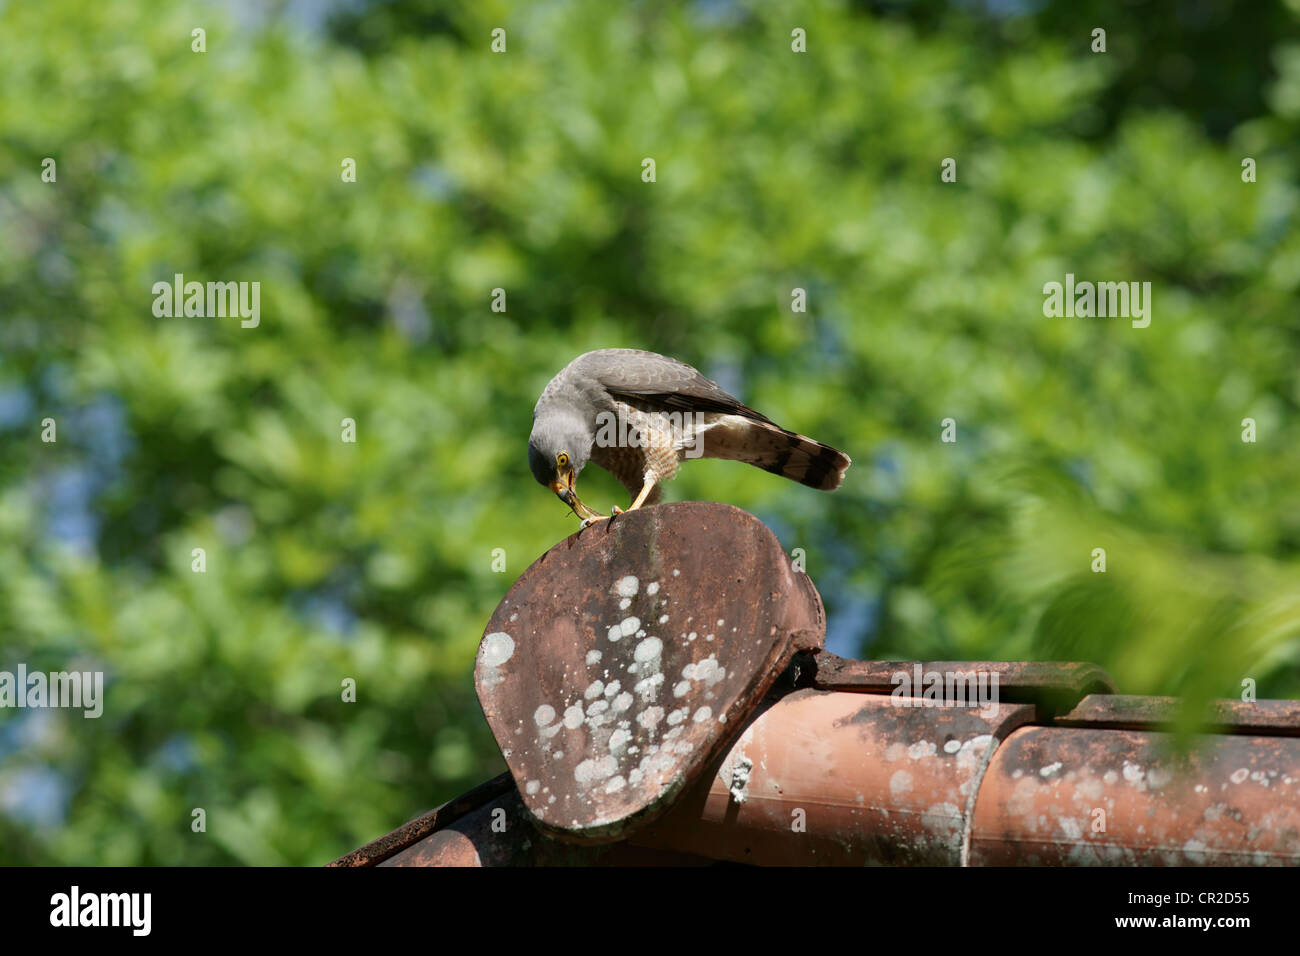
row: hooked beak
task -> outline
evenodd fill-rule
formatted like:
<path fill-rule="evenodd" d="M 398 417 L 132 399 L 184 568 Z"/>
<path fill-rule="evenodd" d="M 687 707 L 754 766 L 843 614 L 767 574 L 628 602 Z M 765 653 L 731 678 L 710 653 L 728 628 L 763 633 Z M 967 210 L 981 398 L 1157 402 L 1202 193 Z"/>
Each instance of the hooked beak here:
<path fill-rule="evenodd" d="M 579 500 L 576 491 L 576 478 L 574 470 L 570 469 L 565 472 L 557 475 L 557 479 L 548 485 L 554 493 L 581 518 L 585 519 L 598 515 Z"/>
<path fill-rule="evenodd" d="M 570 470 L 566 475 L 558 477 L 556 480 L 551 482 L 549 486 L 554 493 L 567 505 L 572 506 L 572 502 L 575 498 L 573 487 L 574 478 Z"/>

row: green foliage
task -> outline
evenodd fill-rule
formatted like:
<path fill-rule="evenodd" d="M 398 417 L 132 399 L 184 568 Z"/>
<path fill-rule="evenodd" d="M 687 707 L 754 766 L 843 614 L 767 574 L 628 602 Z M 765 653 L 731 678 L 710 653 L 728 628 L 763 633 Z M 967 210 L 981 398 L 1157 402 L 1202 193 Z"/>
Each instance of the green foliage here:
<path fill-rule="evenodd" d="M 1067 29 L 1053 4 L 1039 19 L 978 13 L 881 19 L 838 4 L 370 4 L 318 30 L 288 17 L 238 23 L 207 3 L 41 2 L 0 5 L 0 669 L 103 668 L 108 679 L 105 715 L 0 711 L 0 863 L 322 863 L 502 769 L 474 697 L 470 671 L 483 624 L 511 581 L 576 523 L 528 474 L 525 443 L 533 401 L 551 375 L 582 350 L 612 346 L 653 348 L 693 363 L 783 424 L 843 448 L 856 460 L 842 491 L 825 497 L 731 462 L 695 462 L 668 488 L 668 498 L 724 499 L 756 512 L 808 558 L 841 652 L 916 659 L 1084 659 L 1108 668 L 1126 692 L 1235 697 L 1250 676 L 1263 696 L 1300 695 L 1300 313 L 1300 231 L 1295 229 L 1300 47 L 1280 38 L 1256 86 L 1216 91 L 1213 117 L 1193 114 L 1184 95 L 1152 104 L 1133 61 L 1167 53 L 1178 36 L 1111 29 L 1116 57 L 1088 53 L 1088 26 Z M 1153 323 L 1043 317 L 1043 285 L 1069 272 L 1081 279 L 1152 281 Z M 152 284 L 186 279 L 261 281 L 261 320 L 154 317 Z M 583 498 L 603 511 L 626 496 L 606 475 L 583 474 Z M 1262 4 L 1261 23 L 1294 25 L 1294 6 Z M 792 288 L 808 289 L 808 314 L 790 312 Z M 791 27 L 807 30 L 808 54 L 790 52 Z M 493 27 L 508 29 L 508 52 L 489 52 Z M 1242 157 L 1258 160 L 1258 183 L 1241 182 Z M 957 158 L 958 182 L 940 182 L 940 161 Z M 42 158 L 57 159 L 57 184 L 40 181 Z M 207 53 L 191 53 L 191 29 L 207 29 Z M 58 443 L 39 440 L 44 417 L 57 420 Z M 1089 571 L 1095 547 L 1107 549 L 1106 575 Z M 657 183 L 641 182 L 642 158 L 657 160 Z M 489 311 L 495 287 L 508 292 L 507 313 Z M 1240 441 L 1245 417 L 1257 420 L 1258 443 Z M 957 420 L 957 443 L 938 440 L 946 417 Z M 190 832 L 195 807 L 207 810 L 207 833 Z M 343 158 L 357 160 L 357 183 L 340 180 Z M 357 443 L 340 441 L 342 419 L 356 420 Z M 357 703 L 341 701 L 343 679 L 356 679 Z M 206 549 L 206 573 L 191 571 L 193 548 Z M 507 573 L 492 572 L 492 549 L 505 549 Z"/>

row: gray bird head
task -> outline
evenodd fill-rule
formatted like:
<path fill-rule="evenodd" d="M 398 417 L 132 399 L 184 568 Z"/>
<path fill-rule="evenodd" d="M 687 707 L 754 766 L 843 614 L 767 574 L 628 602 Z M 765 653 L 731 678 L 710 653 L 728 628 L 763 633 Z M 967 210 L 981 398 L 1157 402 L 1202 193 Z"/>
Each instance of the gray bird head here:
<path fill-rule="evenodd" d="M 576 479 L 589 459 L 594 436 L 581 416 L 560 408 L 538 409 L 535 415 L 529 442 L 529 466 L 536 480 L 553 491 L 563 502 L 585 518 L 584 512 L 592 513 L 578 498 L 576 492 Z"/>

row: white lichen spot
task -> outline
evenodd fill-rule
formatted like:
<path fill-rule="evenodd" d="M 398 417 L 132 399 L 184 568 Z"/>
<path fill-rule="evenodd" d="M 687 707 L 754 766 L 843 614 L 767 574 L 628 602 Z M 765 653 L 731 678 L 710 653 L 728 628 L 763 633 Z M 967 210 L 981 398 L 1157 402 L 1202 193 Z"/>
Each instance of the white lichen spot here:
<path fill-rule="evenodd" d="M 890 786 L 891 796 L 897 798 L 911 791 L 913 783 L 911 774 L 907 771 L 903 770 L 898 770 L 890 777 Z"/>
<path fill-rule="evenodd" d="M 608 701 L 602 699 L 596 701 L 589 706 L 586 712 L 588 718 L 598 716 L 608 711 L 609 706 Z"/>
<path fill-rule="evenodd" d="M 674 577 L 676 577 L 680 575 L 680 571 L 678 569 L 674 569 L 672 573 Z"/>
<path fill-rule="evenodd" d="M 720 666 L 715 656 L 711 655 L 697 664 L 694 669 L 693 680 L 705 682 L 708 686 L 712 686 L 721 681 L 725 676 L 725 669 Z"/>
<path fill-rule="evenodd" d="M 918 741 L 908 747 L 907 754 L 913 760 L 919 760 L 936 754 L 937 748 L 933 742 L 929 741 Z"/>
<path fill-rule="evenodd" d="M 621 687 L 620 681 L 615 680 L 606 685 L 604 692 L 604 694 L 607 698 L 611 698 L 617 695 Z"/>
<path fill-rule="evenodd" d="M 624 598 L 620 600 L 619 607 L 620 610 L 626 610 L 630 607 L 631 603 L 631 598 Z"/>
<path fill-rule="evenodd" d="M 631 616 L 624 619 L 619 626 L 621 632 L 621 636 L 625 637 L 630 636 L 636 633 L 640 627 L 640 619 L 634 616 Z"/>
<path fill-rule="evenodd" d="M 944 752 L 948 754 L 956 753 L 961 747 L 961 742 L 956 739 L 951 739 L 944 744 Z"/>
<path fill-rule="evenodd" d="M 660 586 L 659 582 L 655 581 L 648 584 L 646 589 L 646 593 L 653 596 L 658 593 Z"/>
<path fill-rule="evenodd" d="M 488 667 L 499 667 L 511 658 L 515 649 L 515 644 L 510 635 L 504 632 L 494 632 L 484 637 L 481 652 L 481 662 Z"/>
<path fill-rule="evenodd" d="M 589 758 L 578 764 L 574 771 L 575 780 L 580 784 L 589 786 L 606 780 L 614 774 L 618 767 L 617 761 L 612 755 L 607 755 L 600 758 Z"/>
<path fill-rule="evenodd" d="M 639 582 L 637 577 L 633 575 L 627 575 L 619 580 L 614 587 L 621 598 L 630 598 L 637 595 L 639 588 Z"/>
<path fill-rule="evenodd" d="M 584 693 L 585 700 L 592 700 L 602 695 L 604 688 L 604 682 L 598 679 L 588 686 Z"/>
<path fill-rule="evenodd" d="M 1241 784 L 1249 777 L 1249 770 L 1246 768 L 1241 768 L 1232 773 L 1229 778 L 1233 784 Z"/>
<path fill-rule="evenodd" d="M 693 717 L 693 722 L 700 723 L 709 720 L 712 716 L 712 710 L 710 706 L 706 705 L 698 708 Z"/>
<path fill-rule="evenodd" d="M 525 791 L 529 795 L 536 795 L 540 789 L 540 780 L 531 780 L 526 783 Z"/>
<path fill-rule="evenodd" d="M 662 707 L 654 706 L 647 708 L 637 715 L 637 721 L 639 725 L 648 730 L 654 730 L 657 725 L 663 720 L 665 711 Z"/>
<path fill-rule="evenodd" d="M 1142 780 L 1145 774 L 1141 766 L 1129 761 L 1125 761 L 1121 772 L 1124 779 L 1130 783 L 1136 783 Z"/>
<path fill-rule="evenodd" d="M 614 699 L 612 707 L 614 713 L 622 713 L 630 708 L 634 699 L 632 694 L 628 692 L 622 692 Z"/>
<path fill-rule="evenodd" d="M 988 748 L 993 745 L 993 737 L 989 734 L 980 734 L 963 743 L 956 757 L 956 767 L 963 773 L 973 773 Z"/>
<path fill-rule="evenodd" d="M 685 720 L 689 714 L 689 708 L 686 707 L 675 710 L 668 714 L 667 719 L 668 723 L 673 726 L 679 724 Z"/>
<path fill-rule="evenodd" d="M 689 692 L 691 684 L 689 680 L 682 680 L 675 685 L 673 689 L 673 695 L 678 698 L 685 696 Z"/>
<path fill-rule="evenodd" d="M 665 676 L 661 673 L 656 673 L 637 682 L 634 688 L 635 692 L 645 700 L 650 700 L 654 698 L 657 693 L 659 686 L 663 684 Z"/>
<path fill-rule="evenodd" d="M 1059 760 L 1043 767 L 1039 770 L 1040 776 L 1045 778 L 1053 775 L 1059 771 L 1063 765 Z"/>
<path fill-rule="evenodd" d="M 608 746 L 611 753 L 619 753 L 629 742 L 632 736 L 629 731 L 621 729 L 616 729 L 610 736 Z"/>
<path fill-rule="evenodd" d="M 571 730 L 577 728 L 582 725 L 585 716 L 581 705 L 575 704 L 565 710 L 563 722 L 565 727 Z"/>
<path fill-rule="evenodd" d="M 651 636 L 644 639 L 639 642 L 634 652 L 634 658 L 637 663 L 644 664 L 660 657 L 663 645 L 659 638 Z"/>
<path fill-rule="evenodd" d="M 662 624 L 667 622 L 669 619 L 669 614 L 664 614 L 659 618 L 658 623 Z"/>
<path fill-rule="evenodd" d="M 610 779 L 606 785 L 605 790 L 606 793 L 614 793 L 626 787 L 626 780 L 619 774 Z"/>
<path fill-rule="evenodd" d="M 553 722 L 556 716 L 556 711 L 551 705 L 543 704 L 536 709 L 534 715 L 534 721 L 538 727 L 547 727 Z"/>
<path fill-rule="evenodd" d="M 666 749 L 652 748 L 652 752 L 641 760 L 639 767 L 644 773 L 664 772 L 672 769 L 674 764 L 672 756 Z"/>
<path fill-rule="evenodd" d="M 598 650 L 589 650 L 586 656 L 586 665 L 591 666 L 597 664 L 602 660 L 602 652 Z"/>

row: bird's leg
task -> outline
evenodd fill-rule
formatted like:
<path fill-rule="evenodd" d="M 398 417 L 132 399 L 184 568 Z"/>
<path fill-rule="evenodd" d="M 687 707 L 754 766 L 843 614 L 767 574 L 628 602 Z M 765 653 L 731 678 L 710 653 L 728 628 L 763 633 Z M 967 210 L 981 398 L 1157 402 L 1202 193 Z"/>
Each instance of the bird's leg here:
<path fill-rule="evenodd" d="M 654 472 L 648 470 L 644 476 L 644 483 L 642 488 L 627 511 L 633 511 L 640 508 L 657 483 L 658 479 Z M 615 514 L 625 513 L 622 509 L 617 506 L 613 506 L 611 510 Z"/>

